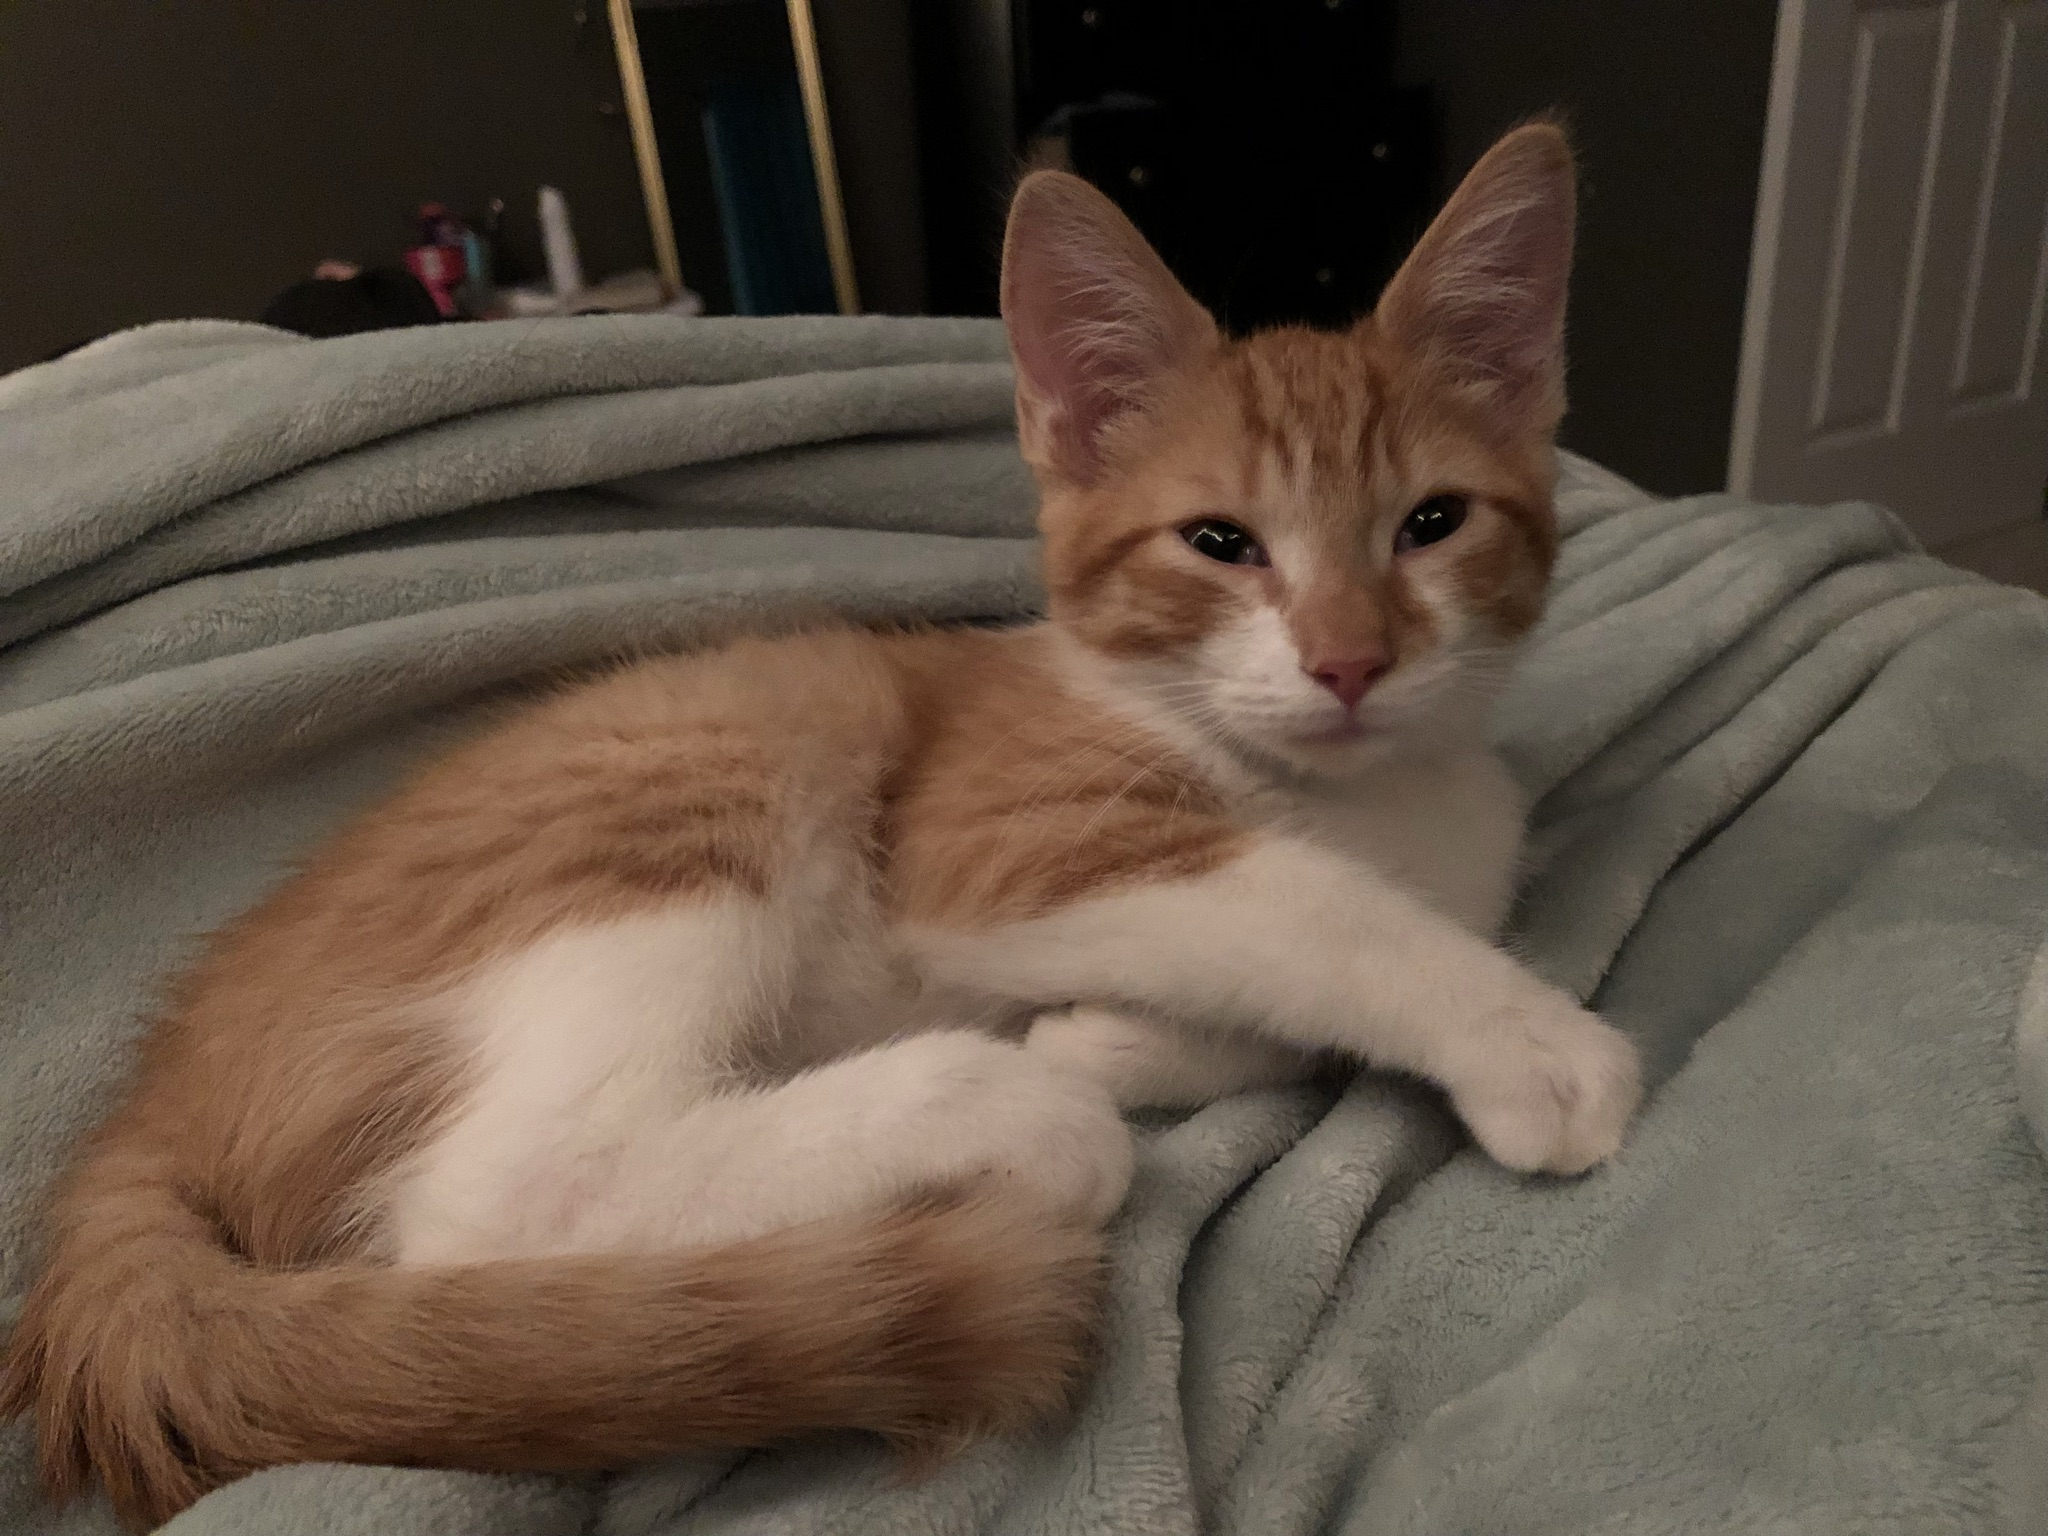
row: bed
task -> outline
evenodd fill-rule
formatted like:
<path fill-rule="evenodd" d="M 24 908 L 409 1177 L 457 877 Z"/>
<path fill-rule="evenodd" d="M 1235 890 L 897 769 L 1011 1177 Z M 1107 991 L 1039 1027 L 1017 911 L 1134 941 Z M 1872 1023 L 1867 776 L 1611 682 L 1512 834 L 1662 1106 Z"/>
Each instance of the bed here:
<path fill-rule="evenodd" d="M 1767 508 L 1716 495 L 1664 502 L 1567 455 L 1559 501 L 1567 535 L 1549 610 L 1498 716 L 1501 745 L 1537 803 L 1515 944 L 1642 1043 L 1653 1096 L 1621 1158 L 1579 1181 L 1512 1177 L 1473 1152 L 1434 1092 L 1392 1077 L 1245 1095 L 1142 1130 L 1141 1175 L 1119 1223 L 1103 1363 L 1072 1425 L 1039 1441 L 980 1445 L 919 1482 L 855 1436 L 575 1479 L 324 1465 L 275 1469 L 216 1492 L 170 1523 L 178 1536 L 289 1531 L 474 1536 L 879 1532 L 1635 1533 L 2048 1531 L 2048 602 L 1942 565 L 1878 507 Z M 1006 620 L 1036 603 L 1030 488 L 1010 435 L 1011 383 L 1000 328 L 978 320 L 596 318 L 392 331 L 312 343 L 260 327 L 197 321 L 129 332 L 0 381 L 0 1288 L 17 1297 L 33 1267 L 38 1199 L 73 1138 L 107 1106 L 154 984 L 322 835 L 483 706 L 607 657 L 800 621 L 823 607 L 869 620 Z M 0 1431 L 0 1529 L 112 1531 L 105 1507 L 42 1508 L 21 1425 Z"/>

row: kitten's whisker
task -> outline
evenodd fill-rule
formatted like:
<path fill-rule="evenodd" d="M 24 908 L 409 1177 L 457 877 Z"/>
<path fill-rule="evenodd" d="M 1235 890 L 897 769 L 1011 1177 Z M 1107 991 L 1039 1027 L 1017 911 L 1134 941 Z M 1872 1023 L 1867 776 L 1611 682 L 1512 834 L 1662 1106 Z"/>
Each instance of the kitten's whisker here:
<path fill-rule="evenodd" d="M 1098 749 L 1110 749 L 1113 761 L 1129 762 L 1137 750 L 1149 747 L 1149 743 L 1139 742 L 1121 749 L 1112 746 L 1117 728 L 1111 727 L 1034 779 L 1026 798 L 1006 812 L 992 853 L 986 865 L 985 881 L 993 881 L 1002 867 L 1002 856 L 1010 846 L 1014 835 L 1021 831 L 1024 818 L 1053 808 L 1059 804 L 1078 802 L 1085 787 L 1085 775 L 1079 775 L 1063 796 L 1056 797 L 1056 780 L 1060 774 Z"/>
<path fill-rule="evenodd" d="M 1143 765 L 1120 786 L 1089 818 L 1071 844 L 1064 862 L 1066 867 L 1071 868 L 1075 856 L 1085 844 L 1095 828 L 1110 812 L 1142 779 L 1159 770 L 1160 764 L 1155 762 Z"/>

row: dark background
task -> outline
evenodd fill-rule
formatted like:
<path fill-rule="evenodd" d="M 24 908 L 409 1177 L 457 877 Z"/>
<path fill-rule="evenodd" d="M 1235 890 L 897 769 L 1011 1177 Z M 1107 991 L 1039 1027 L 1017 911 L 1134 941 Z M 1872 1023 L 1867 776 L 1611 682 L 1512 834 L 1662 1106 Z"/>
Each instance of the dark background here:
<path fill-rule="evenodd" d="M 749 3 L 661 5 L 637 12 L 635 25 L 681 268 L 710 313 L 732 313 L 734 300 L 717 218 L 702 215 L 717 208 L 714 177 L 701 117 L 709 98 L 705 83 L 733 77 L 795 81 L 796 68 L 786 16 L 780 4 Z M 815 207 L 815 188 L 807 187 L 802 202 Z M 829 270 L 823 284 L 827 308 L 831 299 Z"/>
<path fill-rule="evenodd" d="M 270 298 L 325 257 L 391 262 L 413 239 L 412 210 L 433 199 L 470 213 L 494 195 L 506 198 L 510 254 L 536 276 L 541 266 L 534 208 L 539 184 L 559 185 L 569 200 L 589 276 L 653 263 L 626 119 L 598 111 L 620 100 L 601 0 L 581 28 L 561 0 L 0 0 L 0 369 L 137 322 L 184 316 L 253 318 Z"/>
<path fill-rule="evenodd" d="M 390 262 L 410 239 L 412 208 L 431 198 L 467 212 L 503 196 L 512 263 L 539 272 L 534 190 L 551 182 L 567 194 L 590 277 L 653 263 L 600 0 L 530 0 L 0 0 L 0 370 L 135 322 L 191 315 L 247 318 L 324 256 Z M 1572 323 L 1572 409 L 1566 441 L 1662 492 L 1698 491 L 1722 484 L 1775 14 L 1770 0 L 1403 0 L 1392 7 L 1392 80 L 1432 89 L 1439 147 L 1432 195 L 1439 198 L 1499 131 L 1532 112 L 1561 107 L 1576 130 L 1587 184 Z M 1017 112 L 1004 74 L 1010 0 L 814 0 L 863 302 L 884 311 L 983 309 L 1013 162 L 1002 136 Z M 945 96 L 956 131 L 920 135 L 912 79 L 925 97 Z M 1248 10 L 1323 0 L 1243 0 Z"/>
<path fill-rule="evenodd" d="M 1571 409 L 1563 436 L 1567 444 L 1665 495 L 1723 487 L 1776 18 L 1776 0 L 1410 0 L 1402 6 L 1396 49 L 1399 76 L 1436 85 L 1445 161 L 1443 194 L 1504 126 L 1535 112 L 1561 106 L 1575 134 L 1583 177 L 1580 232 L 1569 330 Z"/>
<path fill-rule="evenodd" d="M 1374 13 L 1351 24 L 1390 37 L 1390 88 L 1426 88 L 1433 103 L 1435 144 L 1425 204 L 1436 207 L 1497 134 L 1532 114 L 1560 111 L 1575 134 L 1583 175 L 1580 238 L 1570 321 L 1571 407 L 1565 442 L 1667 495 L 1723 486 L 1776 17 L 1776 0 L 1337 0 L 1339 8 Z M 1048 101 L 1010 98 L 997 52 L 1027 44 L 1042 22 L 1012 26 L 1008 0 L 912 0 L 922 102 L 942 131 L 926 130 L 923 163 L 932 302 L 951 311 L 988 311 L 1004 202 L 1014 169 L 986 122 L 1014 117 L 1029 124 Z M 1241 0 L 1243 16 L 1331 10 L 1326 0 Z M 1089 0 L 1070 0 L 1049 10 L 1052 28 L 1069 27 Z M 1129 0 L 1098 0 L 1107 31 L 1124 18 Z M 1215 92 L 1215 114 L 1226 118 L 1242 106 L 1226 89 Z M 1143 53 L 1143 37 L 1111 41 Z M 1275 30 L 1304 22 L 1290 15 Z"/>

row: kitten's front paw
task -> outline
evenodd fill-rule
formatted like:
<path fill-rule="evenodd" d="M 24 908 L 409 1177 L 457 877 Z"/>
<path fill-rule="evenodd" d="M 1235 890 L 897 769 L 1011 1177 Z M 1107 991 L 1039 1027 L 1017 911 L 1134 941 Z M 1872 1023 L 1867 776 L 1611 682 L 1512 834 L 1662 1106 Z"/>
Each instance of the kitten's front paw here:
<path fill-rule="evenodd" d="M 1024 1042 L 1027 1051 L 1039 1059 L 1108 1087 L 1113 1096 L 1121 1098 L 1121 1091 L 1163 1048 L 1163 1027 L 1145 1019 L 1103 1008 L 1073 1007 L 1040 1015 L 1033 1023 Z"/>
<path fill-rule="evenodd" d="M 1551 1005 L 1526 1011 L 1505 1022 L 1482 1067 L 1451 1087 L 1454 1105 L 1482 1147 L 1498 1162 L 1514 1170 L 1577 1174 L 1603 1162 L 1617 1151 L 1641 1097 L 1640 1063 L 1633 1043 L 1621 1032 L 1561 996 Z"/>

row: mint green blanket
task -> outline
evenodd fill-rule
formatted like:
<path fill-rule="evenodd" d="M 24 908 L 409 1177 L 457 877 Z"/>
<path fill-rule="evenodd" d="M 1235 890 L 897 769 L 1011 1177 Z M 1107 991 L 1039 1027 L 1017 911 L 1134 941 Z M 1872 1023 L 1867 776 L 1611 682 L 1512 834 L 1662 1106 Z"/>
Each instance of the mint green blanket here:
<path fill-rule="evenodd" d="M 1716 496 L 1662 503 L 1569 459 L 1560 503 L 1569 532 L 1549 614 L 1500 713 L 1500 739 L 1539 802 L 1518 943 L 1643 1042 L 1655 1092 L 1621 1159 L 1582 1181 L 1516 1179 L 1472 1153 L 1434 1095 L 1395 1080 L 1242 1097 L 1145 1133 L 1141 1177 L 1121 1221 L 1111 1331 L 1078 1422 L 1042 1444 L 987 1444 L 914 1485 L 874 1445 L 850 1438 L 578 1481 L 325 1466 L 278 1469 L 215 1493 L 170 1525 L 181 1536 L 296 1532 L 492 1536 L 550 1533 L 1298 1533 L 2032 1532 L 2048 1526 L 2048 964 L 2035 969 L 2048 918 L 2048 604 L 1930 560 L 1877 508 L 1767 509 Z M 151 984 L 492 692 L 594 659 L 834 610 L 870 618 L 1004 618 L 1036 600 L 1029 487 L 1009 437 L 1009 377 L 1000 331 L 983 321 L 582 319 L 439 328 L 314 343 L 228 323 L 150 327 L 0 381 L 0 1286 L 16 1295 L 32 1269 L 38 1193 L 116 1084 Z M 18 1426 L 0 1433 L 0 1530 L 106 1531 L 104 1508 L 41 1509 Z"/>

